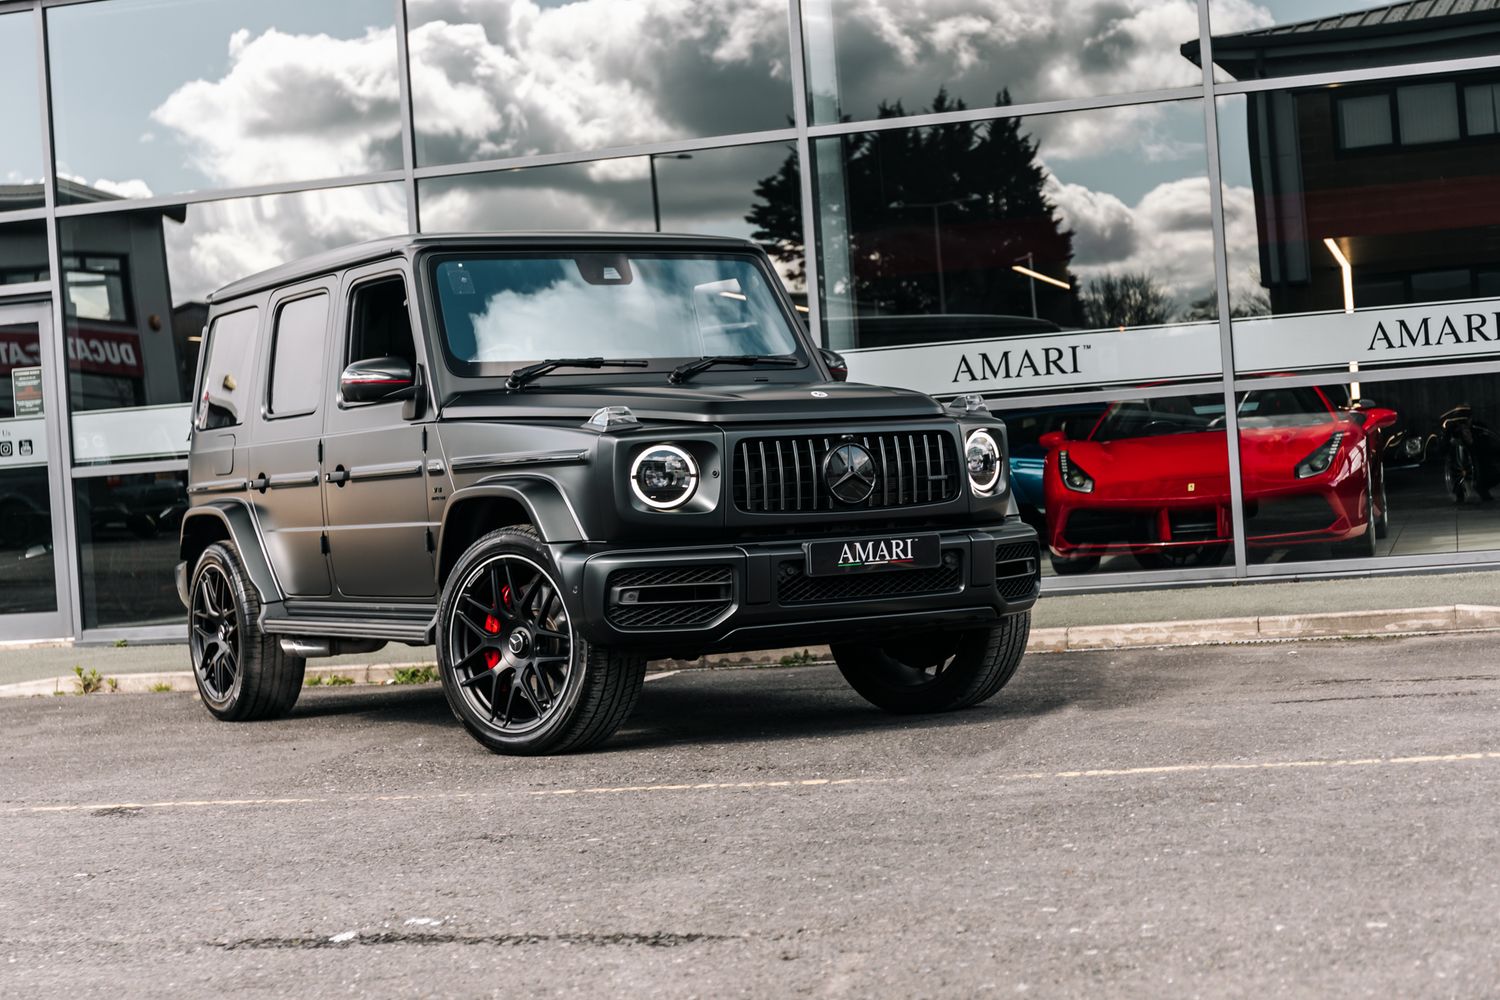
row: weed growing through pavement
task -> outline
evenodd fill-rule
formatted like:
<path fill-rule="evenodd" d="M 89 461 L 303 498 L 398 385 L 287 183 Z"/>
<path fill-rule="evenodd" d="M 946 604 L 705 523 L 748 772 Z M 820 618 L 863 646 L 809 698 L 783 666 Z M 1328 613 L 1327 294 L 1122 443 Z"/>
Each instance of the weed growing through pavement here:
<path fill-rule="evenodd" d="M 117 693 L 119 689 L 119 682 L 117 678 L 111 677 L 106 678 L 106 684 L 110 693 Z"/>
<path fill-rule="evenodd" d="M 115 640 L 113 644 L 115 648 L 124 648 L 128 646 L 128 641 L 123 638 Z"/>
<path fill-rule="evenodd" d="M 327 686 L 340 686 L 351 685 L 355 683 L 354 678 L 344 675 L 329 675 L 325 682 Z"/>
<path fill-rule="evenodd" d="M 171 692 L 173 689 L 171 684 L 167 682 L 159 682 L 151 684 L 148 691 L 155 693 L 164 693 Z"/>
<path fill-rule="evenodd" d="M 322 686 L 324 682 L 324 678 L 320 675 L 312 675 L 305 678 L 304 684 L 308 687 L 315 687 Z"/>
<path fill-rule="evenodd" d="M 391 683 L 397 685 L 416 685 L 437 682 L 438 675 L 433 665 L 423 665 L 419 666 L 395 668 Z"/>
<path fill-rule="evenodd" d="M 96 693 L 104 689 L 107 680 L 94 668 L 90 668 L 86 673 L 80 665 L 76 665 L 73 669 L 76 679 L 74 683 L 76 695 L 87 695 Z M 110 678 L 112 691 L 117 688 L 117 682 Z"/>

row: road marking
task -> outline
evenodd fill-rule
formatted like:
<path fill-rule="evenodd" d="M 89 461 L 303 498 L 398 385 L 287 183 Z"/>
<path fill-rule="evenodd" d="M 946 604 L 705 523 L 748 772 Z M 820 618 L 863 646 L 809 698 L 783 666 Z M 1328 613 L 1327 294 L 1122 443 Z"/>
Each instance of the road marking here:
<path fill-rule="evenodd" d="M 1289 761 L 1234 763 L 1209 763 L 1149 766 L 1126 768 L 1021 773 L 999 776 L 1000 780 L 1017 781 L 1088 777 L 1115 777 L 1231 771 L 1273 770 L 1427 764 L 1500 759 L 1500 752 L 1474 752 L 1468 753 Z"/>
<path fill-rule="evenodd" d="M 364 802 L 423 802 L 497 798 L 508 794 L 551 797 L 733 790 L 763 790 L 901 783 L 910 780 L 904 776 L 681 783 L 544 789 L 394 794 L 363 794 L 334 797 L 284 797 L 169 800 L 149 802 L 111 802 L 13 806 L 0 808 L 0 815 L 33 814 L 62 814 L 125 810 L 157 810 L 299 805 L 353 804 Z M 1201 763 L 993 774 L 989 779 L 1003 784 L 1063 779 L 1197 774 L 1201 773 L 1323 769 L 1354 767 L 1400 766 L 1500 760 L 1500 751 L 1399 756 L 1232 763 Z"/>

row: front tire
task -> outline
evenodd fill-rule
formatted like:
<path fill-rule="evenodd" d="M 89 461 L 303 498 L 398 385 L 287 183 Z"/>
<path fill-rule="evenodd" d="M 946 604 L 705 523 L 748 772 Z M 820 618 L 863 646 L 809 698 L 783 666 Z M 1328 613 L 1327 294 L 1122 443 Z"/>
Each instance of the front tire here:
<path fill-rule="evenodd" d="M 209 546 L 199 558 L 194 569 L 189 612 L 189 645 L 194 675 L 202 701 L 212 714 L 223 721 L 253 721 L 282 717 L 294 707 L 302 687 L 306 660 L 284 653 L 277 638 L 262 631 L 259 625 L 261 603 L 233 545 L 219 543 Z"/>
<path fill-rule="evenodd" d="M 439 608 L 437 646 L 440 677 L 450 708 L 476 740 L 493 752 L 516 755 L 563 753 L 591 748 L 609 738 L 634 708 L 643 684 L 646 660 L 631 653 L 591 644 L 576 633 L 550 553 L 534 529 L 526 526 L 502 529 L 483 536 L 469 547 L 449 576 Z"/>
<path fill-rule="evenodd" d="M 852 688 L 869 702 L 890 713 L 905 714 L 945 712 L 978 704 L 996 695 L 1015 674 L 1024 653 L 1030 629 L 1030 612 L 1005 617 L 992 627 L 955 632 L 931 632 L 908 638 L 880 643 L 855 642 L 834 644 L 831 648 L 840 671 Z"/>

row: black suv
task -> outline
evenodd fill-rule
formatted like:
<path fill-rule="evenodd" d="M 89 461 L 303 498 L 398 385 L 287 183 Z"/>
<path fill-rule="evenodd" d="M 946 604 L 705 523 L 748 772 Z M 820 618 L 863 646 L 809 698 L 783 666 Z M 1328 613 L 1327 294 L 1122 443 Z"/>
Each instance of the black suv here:
<path fill-rule="evenodd" d="M 1016 516 L 1007 478 L 1004 425 L 971 396 L 945 406 L 911 391 L 845 383 L 842 358 L 812 343 L 765 254 L 745 240 L 674 236 L 541 234 L 408 236 L 360 244 L 246 278 L 213 294 L 198 376 L 178 589 L 189 611 L 191 657 L 204 703 L 220 719 L 276 717 L 296 702 L 307 657 L 374 650 L 388 641 L 434 645 L 450 707 L 484 746 L 505 753 L 563 752 L 603 742 L 633 709 L 648 659 L 828 643 L 846 680 L 869 701 L 892 712 L 944 711 L 991 698 L 1017 669 L 1039 587 L 1037 535 Z"/>

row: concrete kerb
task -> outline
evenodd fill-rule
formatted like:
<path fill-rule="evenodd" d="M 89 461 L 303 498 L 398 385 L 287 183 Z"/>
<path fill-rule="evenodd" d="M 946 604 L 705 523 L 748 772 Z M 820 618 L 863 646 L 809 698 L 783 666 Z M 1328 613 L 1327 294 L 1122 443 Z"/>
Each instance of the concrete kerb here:
<path fill-rule="evenodd" d="M 1103 651 L 1126 648 L 1206 645 L 1341 638 L 1360 638 L 1500 630 L 1500 607 L 1459 604 L 1420 608 L 1285 615 L 1033 629 L 1027 652 Z M 652 664 L 652 674 L 697 669 L 743 669 L 828 663 L 833 659 L 826 645 L 743 654 L 712 656 L 690 661 L 663 661 Z M 306 675 L 316 686 L 359 685 L 393 684 L 398 671 L 433 665 L 429 663 L 309 666 Z M 196 691 L 193 675 L 186 671 L 108 675 L 107 692 Z M 75 694 L 78 677 L 71 675 L 0 685 L 0 698 Z"/>

